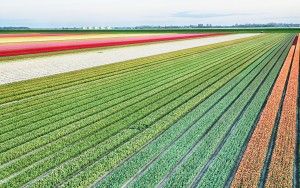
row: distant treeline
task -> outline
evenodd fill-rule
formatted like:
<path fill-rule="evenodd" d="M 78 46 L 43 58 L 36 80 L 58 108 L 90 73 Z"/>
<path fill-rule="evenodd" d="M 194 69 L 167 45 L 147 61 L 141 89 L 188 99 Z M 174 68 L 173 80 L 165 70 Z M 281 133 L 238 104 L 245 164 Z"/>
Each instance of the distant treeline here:
<path fill-rule="evenodd" d="M 0 27 L 0 30 L 30 30 L 30 28 L 28 27 Z"/>

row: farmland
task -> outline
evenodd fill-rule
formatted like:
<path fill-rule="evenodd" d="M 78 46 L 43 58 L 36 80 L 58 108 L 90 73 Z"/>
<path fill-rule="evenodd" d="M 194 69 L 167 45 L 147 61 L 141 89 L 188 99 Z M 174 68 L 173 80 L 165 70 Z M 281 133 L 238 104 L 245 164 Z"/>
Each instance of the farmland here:
<path fill-rule="evenodd" d="M 162 43 L 172 40 L 171 46 L 185 41 L 210 40 L 215 41 L 194 46 L 189 45 L 184 49 L 175 49 L 159 54 L 150 54 L 105 64 L 95 64 L 77 69 L 64 69 L 65 71 L 52 72 L 44 66 L 49 74 L 32 74 L 40 76 L 25 76 L 18 80 L 8 79 L 0 85 L 0 187 L 173 187 L 296 187 L 300 185 L 299 136 L 299 74 L 300 36 L 295 33 L 275 33 L 248 35 L 238 35 L 229 33 L 173 34 L 152 33 L 131 35 L 125 34 L 83 34 L 75 33 L 0 34 L 0 56 L 17 58 L 16 62 L 0 62 L 7 67 L 22 65 L 23 61 L 30 61 L 41 67 L 30 54 L 37 54 L 44 62 L 48 57 L 43 53 L 67 51 L 84 49 L 93 50 L 102 47 L 116 47 L 130 45 L 163 45 L 161 44 L 147 44 L 155 42 Z M 59 64 L 53 64 L 49 61 L 49 66 L 60 68 Z M 31 58 L 18 60 L 19 55 Z M 6 68 L 2 75 L 10 72 Z M 31 70 L 30 66 L 21 66 Z M 70 63 L 80 63 L 75 60 Z"/>

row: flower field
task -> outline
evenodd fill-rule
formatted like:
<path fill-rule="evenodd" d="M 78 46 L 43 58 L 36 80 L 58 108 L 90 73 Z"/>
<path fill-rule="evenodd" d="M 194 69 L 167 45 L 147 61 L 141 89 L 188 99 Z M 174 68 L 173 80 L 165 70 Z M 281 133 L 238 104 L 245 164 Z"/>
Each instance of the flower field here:
<path fill-rule="evenodd" d="M 67 36 L 69 35 L 56 36 L 56 38 L 44 38 L 39 35 L 28 40 L 25 39 L 21 40 L 18 35 L 12 38 L 8 36 L 9 37 L 4 37 L 2 41 L 5 42 L 0 45 L 0 57 L 21 55 L 42 53 L 51 52 L 70 50 L 83 49 L 88 48 L 107 47 L 125 45 L 147 43 L 154 42 L 169 41 L 183 39 L 188 39 L 221 35 L 219 34 L 208 34 L 171 34 L 151 35 L 139 36 L 139 35 L 132 37 L 128 35 L 117 35 L 113 38 L 112 35 L 79 35 Z M 21 43 L 15 42 L 17 41 L 24 41 Z M 1 43 L 1 37 L 0 40 Z"/>
<path fill-rule="evenodd" d="M 121 38 L 138 37 L 142 37 L 149 36 L 147 37 L 161 36 L 165 34 L 155 33 L 140 33 L 142 34 L 137 33 L 133 33 L 125 34 L 127 33 L 115 34 L 100 34 L 94 33 L 96 34 L 78 33 L 30 33 L 26 34 L 0 34 L 0 44 L 12 44 L 33 43 L 55 41 L 53 42 L 62 41 L 68 41 L 92 39 L 104 39 Z"/>
<path fill-rule="evenodd" d="M 300 185 L 299 136 L 299 73 L 300 37 L 295 34 L 280 33 L 282 34 L 265 34 L 157 55 L 24 81 L 0 85 L 0 187 L 166 187 L 296 187 Z M 180 34 L 126 37 L 120 37 L 105 39 L 92 39 L 29 43 L 24 38 L 47 37 L 65 37 L 65 35 L 39 36 L 29 34 L 17 36 L 25 40 L 19 44 L 13 42 L 0 46 L 0 56 L 5 56 L 94 47 L 121 45 L 212 36 L 217 34 Z M 6 35 L 5 40 L 12 36 Z"/>

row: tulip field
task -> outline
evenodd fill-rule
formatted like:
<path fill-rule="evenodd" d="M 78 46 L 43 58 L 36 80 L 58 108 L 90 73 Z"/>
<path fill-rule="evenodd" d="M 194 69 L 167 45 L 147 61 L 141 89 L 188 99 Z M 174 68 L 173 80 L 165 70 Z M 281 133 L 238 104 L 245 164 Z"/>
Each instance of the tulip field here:
<path fill-rule="evenodd" d="M 300 36 L 295 33 L 264 33 L 253 36 L 124 61 L 75 71 L 0 85 L 0 187 L 91 187 L 95 188 L 122 187 L 212 187 L 300 187 L 300 169 L 299 90 Z M 138 34 L 130 36 L 126 34 L 89 35 L 57 33 L 43 34 L 21 34 L 0 34 L 0 56 L 13 56 L 89 48 L 94 48 L 156 42 L 164 42 L 174 40 L 191 40 L 204 37 L 217 37 L 231 33 L 176 34 Z"/>
<path fill-rule="evenodd" d="M 106 35 L 102 36 L 96 35 L 77 35 L 73 34 L 49 35 L 51 36 L 43 34 L 31 35 L 26 35 L 8 36 L 0 38 L 0 57 L 7 56 L 11 56 L 52 52 L 70 50 L 82 49 L 86 48 L 107 47 L 125 45 L 147 43 L 151 42 L 172 41 L 170 40 L 188 39 L 220 35 L 220 34 L 209 33 L 205 34 L 173 34 L 149 35 L 137 35 L 132 36 L 124 34 L 114 36 L 112 35 Z"/>

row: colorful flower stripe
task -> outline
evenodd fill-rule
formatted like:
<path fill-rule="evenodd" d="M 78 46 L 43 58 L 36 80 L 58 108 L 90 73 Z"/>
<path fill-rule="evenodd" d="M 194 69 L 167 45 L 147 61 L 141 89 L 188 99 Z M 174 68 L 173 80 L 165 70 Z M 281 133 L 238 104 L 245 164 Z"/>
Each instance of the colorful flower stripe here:
<path fill-rule="evenodd" d="M 149 39 L 156 38 L 158 39 L 166 37 L 173 37 L 177 35 L 161 35 L 163 34 L 157 35 L 132 35 L 122 34 L 120 35 L 88 35 L 72 36 L 54 37 L 56 38 L 51 37 L 55 40 L 54 41 L 49 39 L 50 38 L 38 37 L 34 37 L 34 39 L 33 40 L 25 41 L 24 42 L 19 39 L 13 40 L 19 42 L 15 43 L 17 42 L 8 42 L 8 40 L 4 39 L 3 42 L 6 42 L 1 44 L 0 49 L 1 51 L 1 48 L 11 49 L 20 48 L 25 48 L 34 46 L 39 45 L 51 45 L 55 46 L 63 44 L 63 45 L 70 44 L 86 43 L 105 42 L 109 42 L 123 40 Z M 36 39 L 37 40 L 41 39 L 40 42 L 33 41 Z M 1 39 L 0 40 L 2 43 Z"/>
<path fill-rule="evenodd" d="M 289 79 L 286 93 L 283 104 L 281 117 L 280 119 L 276 142 L 275 147 L 273 151 L 272 158 L 269 168 L 269 172 L 268 177 L 266 183 L 266 187 L 274 187 L 275 184 L 279 187 L 293 187 L 293 173 L 295 156 L 296 140 L 297 105 L 298 89 L 299 67 L 300 43 L 300 37 L 298 40 Z"/>
<path fill-rule="evenodd" d="M 151 36 L 135 37 L 112 39 L 84 40 L 82 41 L 71 41 L 53 42 L 43 43 L 29 44 L 7 45 L 9 46 L 4 45 L 0 46 L 0 56 L 12 56 L 17 55 L 34 54 L 39 53 L 59 51 L 66 50 L 72 50 L 86 48 L 105 47 L 123 45 L 136 44 L 152 42 L 165 41 L 194 38 L 221 35 L 222 34 L 175 34 L 171 35 Z"/>
<path fill-rule="evenodd" d="M 41 42 L 54 41 L 73 40 L 92 39 L 114 38 L 127 37 L 149 36 L 154 36 L 163 35 L 161 34 L 154 34 L 148 33 L 150 34 L 131 33 L 133 34 L 75 34 L 52 36 L 40 36 L 20 37 L 0 37 L 0 45 L 6 45 L 11 44 L 9 45 L 14 45 L 17 43 Z"/>
<path fill-rule="evenodd" d="M 256 187 L 259 183 L 262 167 L 263 169 L 265 159 L 269 146 L 269 142 L 275 122 L 277 113 L 279 109 L 281 99 L 283 94 L 284 88 L 292 61 L 295 46 L 292 46 L 285 62 L 275 83 L 274 87 L 264 108 L 251 138 L 248 144 L 233 181 L 231 185 L 233 187 Z"/>

